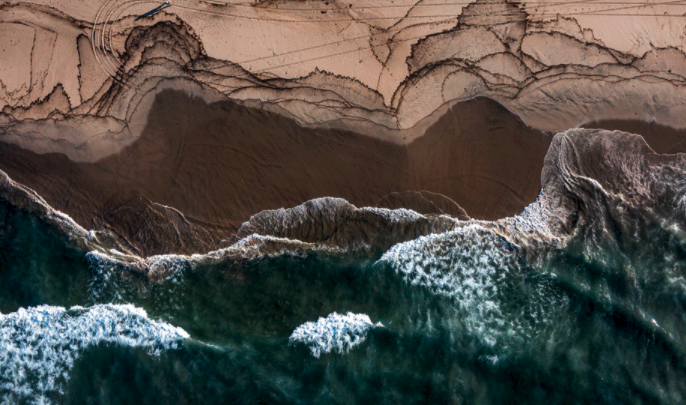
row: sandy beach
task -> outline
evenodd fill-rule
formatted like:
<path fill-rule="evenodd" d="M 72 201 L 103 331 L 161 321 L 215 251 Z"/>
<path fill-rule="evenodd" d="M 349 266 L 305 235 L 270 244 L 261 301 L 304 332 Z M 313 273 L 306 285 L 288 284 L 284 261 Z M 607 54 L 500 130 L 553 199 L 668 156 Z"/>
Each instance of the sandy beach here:
<path fill-rule="evenodd" d="M 161 403 L 234 404 L 685 404 L 686 393 L 686 2 L 653 0 L 474 0 L 12 0 L 0 6 L 0 403 L 157 404 Z"/>
<path fill-rule="evenodd" d="M 404 146 L 341 130 L 302 128 L 291 119 L 227 101 L 210 104 L 179 91 L 165 91 L 157 96 L 142 136 L 118 154 L 94 163 L 74 162 L 59 154 L 36 154 L 13 145 L 1 144 L 0 168 L 16 180 L 36 190 L 53 207 L 68 214 L 84 227 L 113 229 L 147 254 L 211 250 L 234 241 L 230 236 L 252 215 L 263 210 L 294 206 L 310 199 L 329 196 L 344 198 L 355 205 L 413 209 L 421 213 L 493 220 L 518 213 L 537 197 L 543 158 L 550 142 L 550 136 L 525 126 L 519 119 L 494 101 L 479 99 L 456 104 L 420 138 Z"/>
<path fill-rule="evenodd" d="M 0 7 L 0 28 L 4 34 L 0 126 L 0 169 L 87 228 L 112 230 L 143 254 L 201 252 L 232 244 L 240 224 L 262 210 L 292 207 L 316 197 L 341 197 L 356 205 L 412 209 L 422 213 L 491 220 L 517 214 L 537 198 L 543 160 L 554 131 L 580 126 L 614 129 L 643 135 L 656 152 L 684 152 L 686 78 L 682 20 L 668 17 L 686 10 L 682 5 L 565 5 L 543 2 L 541 6 L 484 0 L 472 3 L 436 2 L 300 2 L 216 3 L 180 0 L 149 17 L 137 18 L 158 3 L 115 1 L 84 5 L 68 1 L 10 3 Z"/>
<path fill-rule="evenodd" d="M 0 7 L 0 28 L 4 34 L 0 126 L 0 169 L 88 228 L 113 230 L 143 254 L 205 251 L 234 243 L 236 230 L 252 215 L 264 210 L 292 207 L 316 197 L 341 197 L 356 205 L 414 209 L 421 213 L 490 220 L 518 214 L 539 195 L 542 161 L 554 132 L 578 126 L 619 130 L 643 135 L 657 153 L 683 152 L 685 120 L 683 21 L 669 17 L 686 10 L 681 4 L 576 5 L 493 2 L 456 3 L 445 0 L 432 2 L 299 2 L 215 3 L 180 0 L 143 19 L 137 17 L 160 4 L 128 1 L 83 5 L 68 1 L 10 3 Z"/>

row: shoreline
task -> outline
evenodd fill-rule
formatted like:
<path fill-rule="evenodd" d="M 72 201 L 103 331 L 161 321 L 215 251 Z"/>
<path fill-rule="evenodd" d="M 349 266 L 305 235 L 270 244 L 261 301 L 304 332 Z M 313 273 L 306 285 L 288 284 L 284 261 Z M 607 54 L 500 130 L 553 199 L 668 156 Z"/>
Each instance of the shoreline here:
<path fill-rule="evenodd" d="M 167 90 L 156 97 L 141 137 L 117 154 L 92 163 L 74 162 L 60 154 L 37 154 L 6 143 L 0 143 L 0 168 L 17 181 L 35 190 L 55 209 L 65 212 L 85 228 L 110 229 L 147 254 L 201 251 L 219 247 L 251 216 L 261 211 L 295 206 L 320 196 L 343 198 L 357 206 L 408 208 L 424 214 L 445 214 L 491 220 L 516 214 L 535 199 L 540 188 L 540 173 L 551 136 L 526 126 L 516 116 L 494 101 L 481 98 L 456 104 L 426 130 L 426 134 L 404 147 L 348 131 L 303 127 L 283 116 L 225 101 L 208 104 L 183 92 Z M 175 236 L 179 229 L 193 237 Z"/>
<path fill-rule="evenodd" d="M 172 253 L 193 253 L 227 247 L 236 240 L 236 231 L 252 216 L 263 211 L 294 207 L 316 198 L 342 198 L 358 207 L 404 208 L 428 215 L 447 215 L 460 219 L 496 220 L 518 214 L 539 196 L 541 172 L 551 138 L 549 134 L 528 127 L 515 115 L 493 100 L 479 98 L 455 104 L 417 139 L 406 145 L 398 145 L 348 131 L 303 126 L 281 115 L 227 101 L 208 103 L 183 91 L 165 90 L 155 98 L 140 138 L 119 153 L 94 163 L 74 162 L 59 153 L 37 154 L 13 145 L 0 142 L 0 168 L 16 181 L 34 190 L 56 210 L 64 212 L 85 228 L 115 232 L 142 256 Z M 686 152 L 686 132 L 633 121 L 596 122 L 608 129 L 630 130 L 643 136 L 650 147 L 658 153 Z M 669 133 L 668 140 L 660 134 Z"/>
<path fill-rule="evenodd" d="M 546 153 L 540 176 L 542 187 L 536 199 L 515 215 L 488 220 L 467 217 L 465 212 L 452 201 L 432 192 L 398 193 L 377 206 L 356 206 L 342 198 L 322 197 L 311 199 L 288 208 L 262 210 L 250 216 L 230 238 L 222 240 L 224 245 L 196 245 L 195 251 L 184 251 L 173 239 L 202 236 L 193 230 L 181 211 L 152 202 L 143 209 L 163 208 L 182 221 L 164 223 L 174 231 L 154 229 L 155 224 L 138 230 L 166 248 L 165 252 L 150 252 L 156 247 L 138 244 L 111 226 L 97 227 L 82 226 L 66 212 L 56 209 L 37 192 L 0 171 L 0 207 L 11 231 L 17 215 L 30 217 L 18 221 L 39 221 L 33 225 L 67 241 L 66 248 L 97 264 L 142 276 L 153 282 L 159 282 L 177 269 L 177 263 L 199 265 L 205 263 L 231 262 L 240 268 L 242 261 L 288 254 L 300 256 L 309 252 L 324 252 L 367 256 L 386 251 L 396 244 L 416 240 L 432 234 L 445 234 L 475 226 L 500 237 L 505 245 L 518 250 L 530 259 L 550 250 L 564 247 L 569 240 L 579 238 L 579 227 L 597 226 L 596 221 L 611 221 L 614 210 L 637 212 L 649 211 L 679 221 L 679 213 L 684 207 L 683 191 L 669 186 L 671 176 L 685 168 L 686 154 L 656 154 L 641 136 L 624 132 L 587 129 L 570 129 L 555 136 Z M 413 208 L 427 208 L 440 212 L 420 213 Z M 589 185 L 596 192 L 588 194 Z M 414 205 L 410 210 L 402 205 Z"/>
<path fill-rule="evenodd" d="M 581 125 L 581 128 L 597 129 L 616 130 L 641 135 L 649 146 L 657 153 L 662 154 L 667 154 L 686 153 L 686 129 L 678 129 L 655 122 L 650 122 L 638 120 L 602 120 L 600 121 L 594 121 Z"/>

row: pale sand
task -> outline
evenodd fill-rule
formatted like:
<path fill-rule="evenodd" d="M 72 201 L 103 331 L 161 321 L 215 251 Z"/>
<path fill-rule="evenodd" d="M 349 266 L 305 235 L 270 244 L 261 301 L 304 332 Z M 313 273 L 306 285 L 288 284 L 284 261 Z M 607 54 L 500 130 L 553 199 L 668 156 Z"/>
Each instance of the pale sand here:
<path fill-rule="evenodd" d="M 232 99 L 244 100 L 284 114 L 305 125 L 345 128 L 401 144 L 417 138 L 436 117 L 452 103 L 478 96 L 492 97 L 522 118 L 529 125 L 544 130 L 561 130 L 594 121 L 626 119 L 653 121 L 676 128 L 686 128 L 686 70 L 684 29 L 686 4 L 626 4 L 537 2 L 529 4 L 486 1 L 470 4 L 451 1 L 271 1 L 259 3 L 229 3 L 180 0 L 160 14 L 134 23 L 134 17 L 156 6 L 159 2 L 113 1 L 99 3 L 58 0 L 7 4 L 0 8 L 0 29 L 3 33 L 3 66 L 0 70 L 0 107 L 4 106 L 6 114 L 0 121 L 6 129 L 15 120 L 47 118 L 56 110 L 64 114 L 90 114 L 130 122 L 132 112 L 143 107 L 136 98 L 149 98 L 159 91 L 147 83 L 145 94 L 114 97 L 106 93 L 112 82 L 108 75 L 140 70 L 135 86 L 148 78 L 185 77 L 201 84 L 213 100 L 218 97 L 212 89 Z M 176 44 L 145 56 L 125 47 L 132 28 L 149 26 L 161 20 L 187 25 L 187 38 L 201 46 L 195 54 L 175 61 L 182 70 L 158 65 L 140 69 L 154 57 L 175 58 Z M 6 140 L 38 152 L 52 151 L 44 143 L 18 139 L 27 131 L 17 127 Z M 102 157 L 101 150 L 119 151 L 128 142 L 87 146 L 91 151 L 73 159 L 92 161 Z M 22 111 L 56 92 L 67 102 Z M 136 139 L 143 123 L 133 123 L 126 137 Z M 32 132 L 54 139 L 49 130 L 31 128 Z M 210 64 L 197 62 L 209 58 L 219 63 Z M 227 70 L 220 61 L 236 63 Z M 114 132 L 109 127 L 99 133 Z"/>
<path fill-rule="evenodd" d="M 659 151 L 682 152 L 686 115 L 686 62 L 684 34 L 686 6 L 677 4 L 627 5 L 545 2 L 524 4 L 483 0 L 471 4 L 448 1 L 274 1 L 234 4 L 192 0 L 177 0 L 163 12 L 135 22 L 136 17 L 161 3 L 140 1 L 77 2 L 72 0 L 39 0 L 0 5 L 0 150 L 0 167 L 86 226 L 112 228 L 142 252 L 201 251 L 225 242 L 241 223 L 257 211 L 296 205 L 308 199 L 325 196 L 343 197 L 355 204 L 410 208 L 429 213 L 492 219 L 518 213 L 538 195 L 541 163 L 551 135 L 542 132 L 593 124 L 655 134 L 647 140 Z"/>

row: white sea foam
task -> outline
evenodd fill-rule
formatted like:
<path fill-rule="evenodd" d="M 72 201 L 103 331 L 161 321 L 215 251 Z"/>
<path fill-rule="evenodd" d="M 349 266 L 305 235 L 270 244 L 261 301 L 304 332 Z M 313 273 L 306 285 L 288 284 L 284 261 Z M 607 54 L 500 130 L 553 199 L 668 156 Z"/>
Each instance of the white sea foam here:
<path fill-rule="evenodd" d="M 674 183 L 675 194 L 673 198 L 673 202 L 676 208 L 680 211 L 686 214 L 686 179 L 680 178 L 672 183 Z"/>
<path fill-rule="evenodd" d="M 381 257 L 380 261 L 388 262 L 411 284 L 424 286 L 438 294 L 460 298 L 472 298 L 473 294 L 482 295 L 481 287 L 486 287 L 496 275 L 497 270 L 515 266 L 515 257 L 503 238 L 476 224 L 471 225 L 449 232 L 424 236 L 414 240 L 395 245 Z"/>
<path fill-rule="evenodd" d="M 312 355 L 318 358 L 323 353 L 329 353 L 333 351 L 340 354 L 346 353 L 354 347 L 362 343 L 366 338 L 367 333 L 371 328 L 384 326 L 380 323 L 374 324 L 366 314 L 356 314 L 348 312 L 347 315 L 342 315 L 335 312 L 324 318 L 320 318 L 315 322 L 307 322 L 301 325 L 294 330 L 289 339 L 291 344 L 298 343 L 304 343 L 310 350 Z"/>
<path fill-rule="evenodd" d="M 80 355 L 87 347 L 101 343 L 108 343 L 131 347 L 145 347 L 149 355 L 157 355 L 163 350 L 179 348 L 183 340 L 189 336 L 183 329 L 149 319 L 145 311 L 130 305 L 97 305 L 89 308 L 74 307 L 69 310 L 60 307 L 42 306 L 26 309 L 21 308 L 16 312 L 0 316 L 0 391 L 2 395 L 2 404 L 10 404 L 21 398 L 29 403 L 48 403 L 47 396 L 62 392 L 63 385 L 69 378 L 69 372 Z"/>
<path fill-rule="evenodd" d="M 144 258 L 124 254 L 110 248 L 110 255 L 97 250 L 90 251 L 87 255 L 94 265 L 115 266 L 128 266 L 134 262 L 141 268 L 145 268 L 152 272 L 174 273 L 189 266 L 194 266 L 200 264 L 212 264 L 230 258 L 239 258 L 251 260 L 256 260 L 261 258 L 287 255 L 302 256 L 305 251 L 344 252 L 344 249 L 303 242 L 299 240 L 265 235 L 252 234 L 241 239 L 228 247 L 201 254 L 184 255 L 176 254 L 157 255 Z"/>
<path fill-rule="evenodd" d="M 105 294 L 111 290 L 117 290 L 117 286 L 113 279 L 121 273 L 124 265 L 123 263 L 107 255 L 97 251 L 92 251 L 86 254 L 86 259 L 93 273 L 93 277 L 89 280 L 88 287 L 91 298 L 94 303 L 100 302 L 106 300 L 111 302 L 117 301 L 121 293 L 117 293 L 115 297 L 109 297 Z"/>
<path fill-rule="evenodd" d="M 428 290 L 434 294 L 452 298 L 455 303 L 455 317 L 451 321 L 460 330 L 478 338 L 488 346 L 507 345 L 530 337 L 537 323 L 546 320 L 547 305 L 557 305 L 543 291 L 532 291 L 523 296 L 521 304 L 511 305 L 513 295 L 519 294 L 517 285 L 521 285 L 523 276 L 516 250 L 505 238 L 475 223 L 454 231 L 421 237 L 413 241 L 397 244 L 381 257 L 380 262 L 386 262 L 409 284 Z"/>
<path fill-rule="evenodd" d="M 386 217 L 387 220 L 394 223 L 410 221 L 416 221 L 425 218 L 423 215 L 413 210 L 403 208 L 393 209 L 393 210 L 385 208 L 369 207 L 363 207 L 358 209 L 361 211 L 365 211 L 374 213 L 378 215 Z"/>

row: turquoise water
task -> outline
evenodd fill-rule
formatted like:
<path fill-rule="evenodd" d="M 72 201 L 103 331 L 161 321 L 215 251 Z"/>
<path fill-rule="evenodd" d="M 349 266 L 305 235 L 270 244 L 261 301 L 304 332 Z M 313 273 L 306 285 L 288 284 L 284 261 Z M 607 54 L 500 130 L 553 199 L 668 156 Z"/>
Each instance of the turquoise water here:
<path fill-rule="evenodd" d="M 101 255 L 76 249 L 58 230 L 0 200 L 0 403 L 110 404 L 133 403 L 216 403 L 387 404 L 410 403 L 471 404 L 639 404 L 646 403 L 679 404 L 686 402 L 686 237 L 681 225 L 662 221 L 641 210 L 624 214 L 609 231 L 583 226 L 567 243 L 549 251 L 528 255 L 493 232 L 476 224 L 445 234 L 425 236 L 370 255 L 318 251 L 203 263 L 169 257 L 169 275 L 158 284 Z"/>

